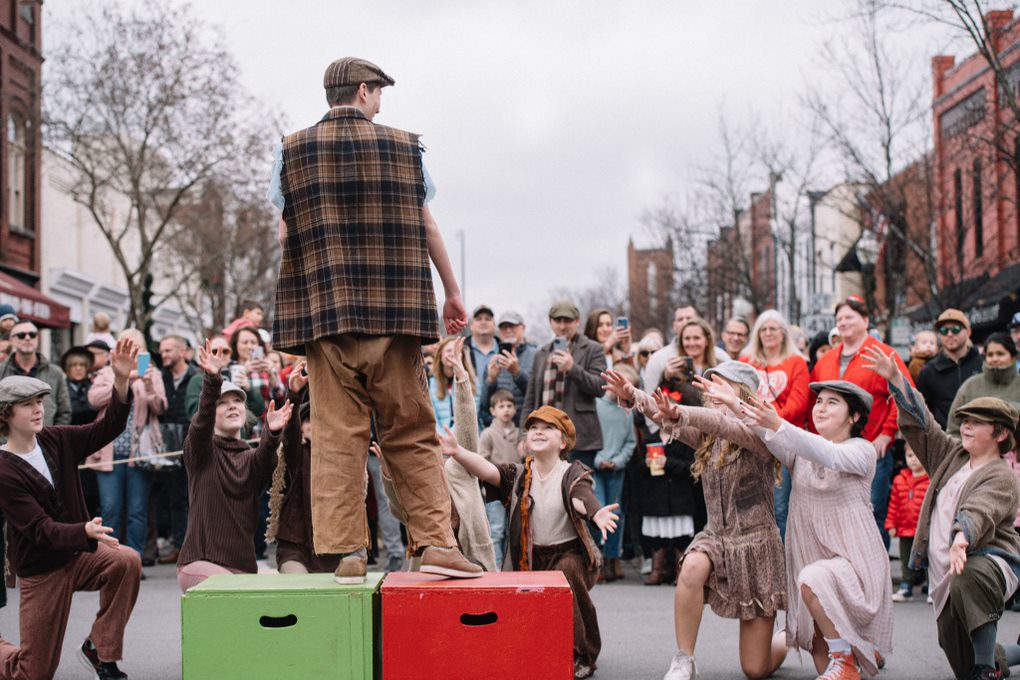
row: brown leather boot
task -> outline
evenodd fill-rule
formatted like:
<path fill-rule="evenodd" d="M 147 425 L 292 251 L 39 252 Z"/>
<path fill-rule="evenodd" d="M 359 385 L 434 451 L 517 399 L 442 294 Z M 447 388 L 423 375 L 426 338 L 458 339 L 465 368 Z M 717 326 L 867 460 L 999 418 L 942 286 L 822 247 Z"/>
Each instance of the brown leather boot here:
<path fill-rule="evenodd" d="M 600 572 L 598 582 L 610 583 L 616 580 L 616 577 L 607 559 L 604 563 L 602 571 Z"/>
<path fill-rule="evenodd" d="M 618 558 L 613 558 L 609 560 L 612 573 L 617 580 L 624 579 L 624 573 L 622 569 L 621 560 Z"/>
<path fill-rule="evenodd" d="M 666 548 L 658 548 L 652 551 L 652 570 L 648 577 L 644 582 L 645 585 L 659 585 L 667 582 L 665 579 L 666 575 L 665 571 L 666 567 Z"/>

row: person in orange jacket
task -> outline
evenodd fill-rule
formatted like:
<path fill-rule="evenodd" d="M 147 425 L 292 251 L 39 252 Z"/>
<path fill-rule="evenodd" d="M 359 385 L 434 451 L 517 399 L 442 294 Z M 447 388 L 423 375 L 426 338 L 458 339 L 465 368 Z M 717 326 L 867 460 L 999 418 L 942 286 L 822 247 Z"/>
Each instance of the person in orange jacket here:
<path fill-rule="evenodd" d="M 922 465 L 908 445 L 905 454 L 907 466 L 893 480 L 885 527 L 891 537 L 898 537 L 902 574 L 900 587 L 892 596 L 893 602 L 908 602 L 912 600 L 914 586 L 923 580 L 923 571 L 908 568 L 908 561 L 911 551 L 922 505 L 930 480 Z"/>

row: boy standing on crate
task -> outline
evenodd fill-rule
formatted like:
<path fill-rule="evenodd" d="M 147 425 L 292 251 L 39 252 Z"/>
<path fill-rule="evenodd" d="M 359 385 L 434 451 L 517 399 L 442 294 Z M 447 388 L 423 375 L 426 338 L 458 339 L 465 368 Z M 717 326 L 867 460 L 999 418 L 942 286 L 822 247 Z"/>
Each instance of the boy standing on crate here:
<path fill-rule="evenodd" d="M 126 680 L 116 663 L 122 658 L 124 632 L 138 594 L 142 563 L 137 552 L 122 548 L 99 517 L 89 517 L 77 469 L 87 456 L 113 441 L 125 428 L 132 398 L 128 382 L 138 351 L 128 340 L 120 340 L 111 355 L 115 392 L 104 418 L 87 425 L 44 427 L 44 400 L 52 389 L 46 382 L 27 376 L 11 376 L 0 381 L 0 435 L 8 438 L 0 453 L 0 508 L 7 517 L 10 568 L 20 578 L 20 647 L 0 639 L 0 680 L 51 679 L 57 669 L 74 592 L 99 590 L 101 606 L 90 633 L 79 650 L 79 658 L 97 680 Z"/>
<path fill-rule="evenodd" d="M 502 501 L 509 513 L 508 530 L 509 548 L 503 569 L 522 571 L 561 571 L 570 585 L 574 602 L 574 678 L 588 678 L 594 673 L 601 643 L 597 614 L 589 593 L 603 564 L 601 553 L 588 528 L 589 520 L 598 527 L 603 537 L 616 530 L 618 518 L 613 512 L 619 504 L 600 506 L 593 492 L 591 470 L 578 461 L 568 462 L 568 455 L 576 440 L 575 428 L 567 413 L 550 406 L 542 406 L 527 417 L 524 424 L 528 454 L 523 463 L 504 463 L 497 465 L 461 447 L 448 428 L 441 438 L 443 454 L 451 456 L 472 474 L 485 482 L 486 499 Z"/>

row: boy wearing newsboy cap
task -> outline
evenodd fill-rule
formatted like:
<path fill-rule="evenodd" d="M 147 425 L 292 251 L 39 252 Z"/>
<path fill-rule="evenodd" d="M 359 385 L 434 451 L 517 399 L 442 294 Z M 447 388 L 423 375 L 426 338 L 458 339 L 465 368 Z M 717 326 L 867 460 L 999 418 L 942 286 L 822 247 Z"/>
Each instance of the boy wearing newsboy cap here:
<path fill-rule="evenodd" d="M 142 567 L 138 553 L 121 545 L 99 518 L 89 517 L 77 467 L 87 456 L 112 442 L 126 427 L 131 398 L 128 381 L 138 351 L 129 341 L 121 340 L 111 355 L 116 397 L 112 399 L 104 418 L 88 425 L 44 427 L 44 397 L 52 390 L 46 382 L 25 376 L 12 376 L 0 380 L 0 435 L 8 438 L 0 453 L 0 508 L 7 517 L 10 568 L 20 579 L 20 647 L 0 639 L 0 679 L 51 679 L 57 668 L 73 595 L 77 591 L 100 591 L 101 608 L 90 633 L 78 651 L 79 659 L 101 680 L 127 679 L 115 663 L 122 658 L 124 631 L 136 601 Z"/>

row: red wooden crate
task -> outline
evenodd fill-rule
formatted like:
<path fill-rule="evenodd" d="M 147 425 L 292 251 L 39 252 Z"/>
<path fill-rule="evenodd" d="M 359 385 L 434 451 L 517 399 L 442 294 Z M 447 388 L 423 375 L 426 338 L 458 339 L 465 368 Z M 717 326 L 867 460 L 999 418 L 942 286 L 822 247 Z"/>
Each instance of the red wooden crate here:
<path fill-rule="evenodd" d="M 462 680 L 497 679 L 558 680 L 573 678 L 573 607 L 570 587 L 561 572 L 507 572 L 486 574 L 478 579 L 450 579 L 418 573 L 401 572 L 388 574 L 381 587 L 382 607 L 382 667 L 384 680 L 420 680 L 425 679 Z"/>

